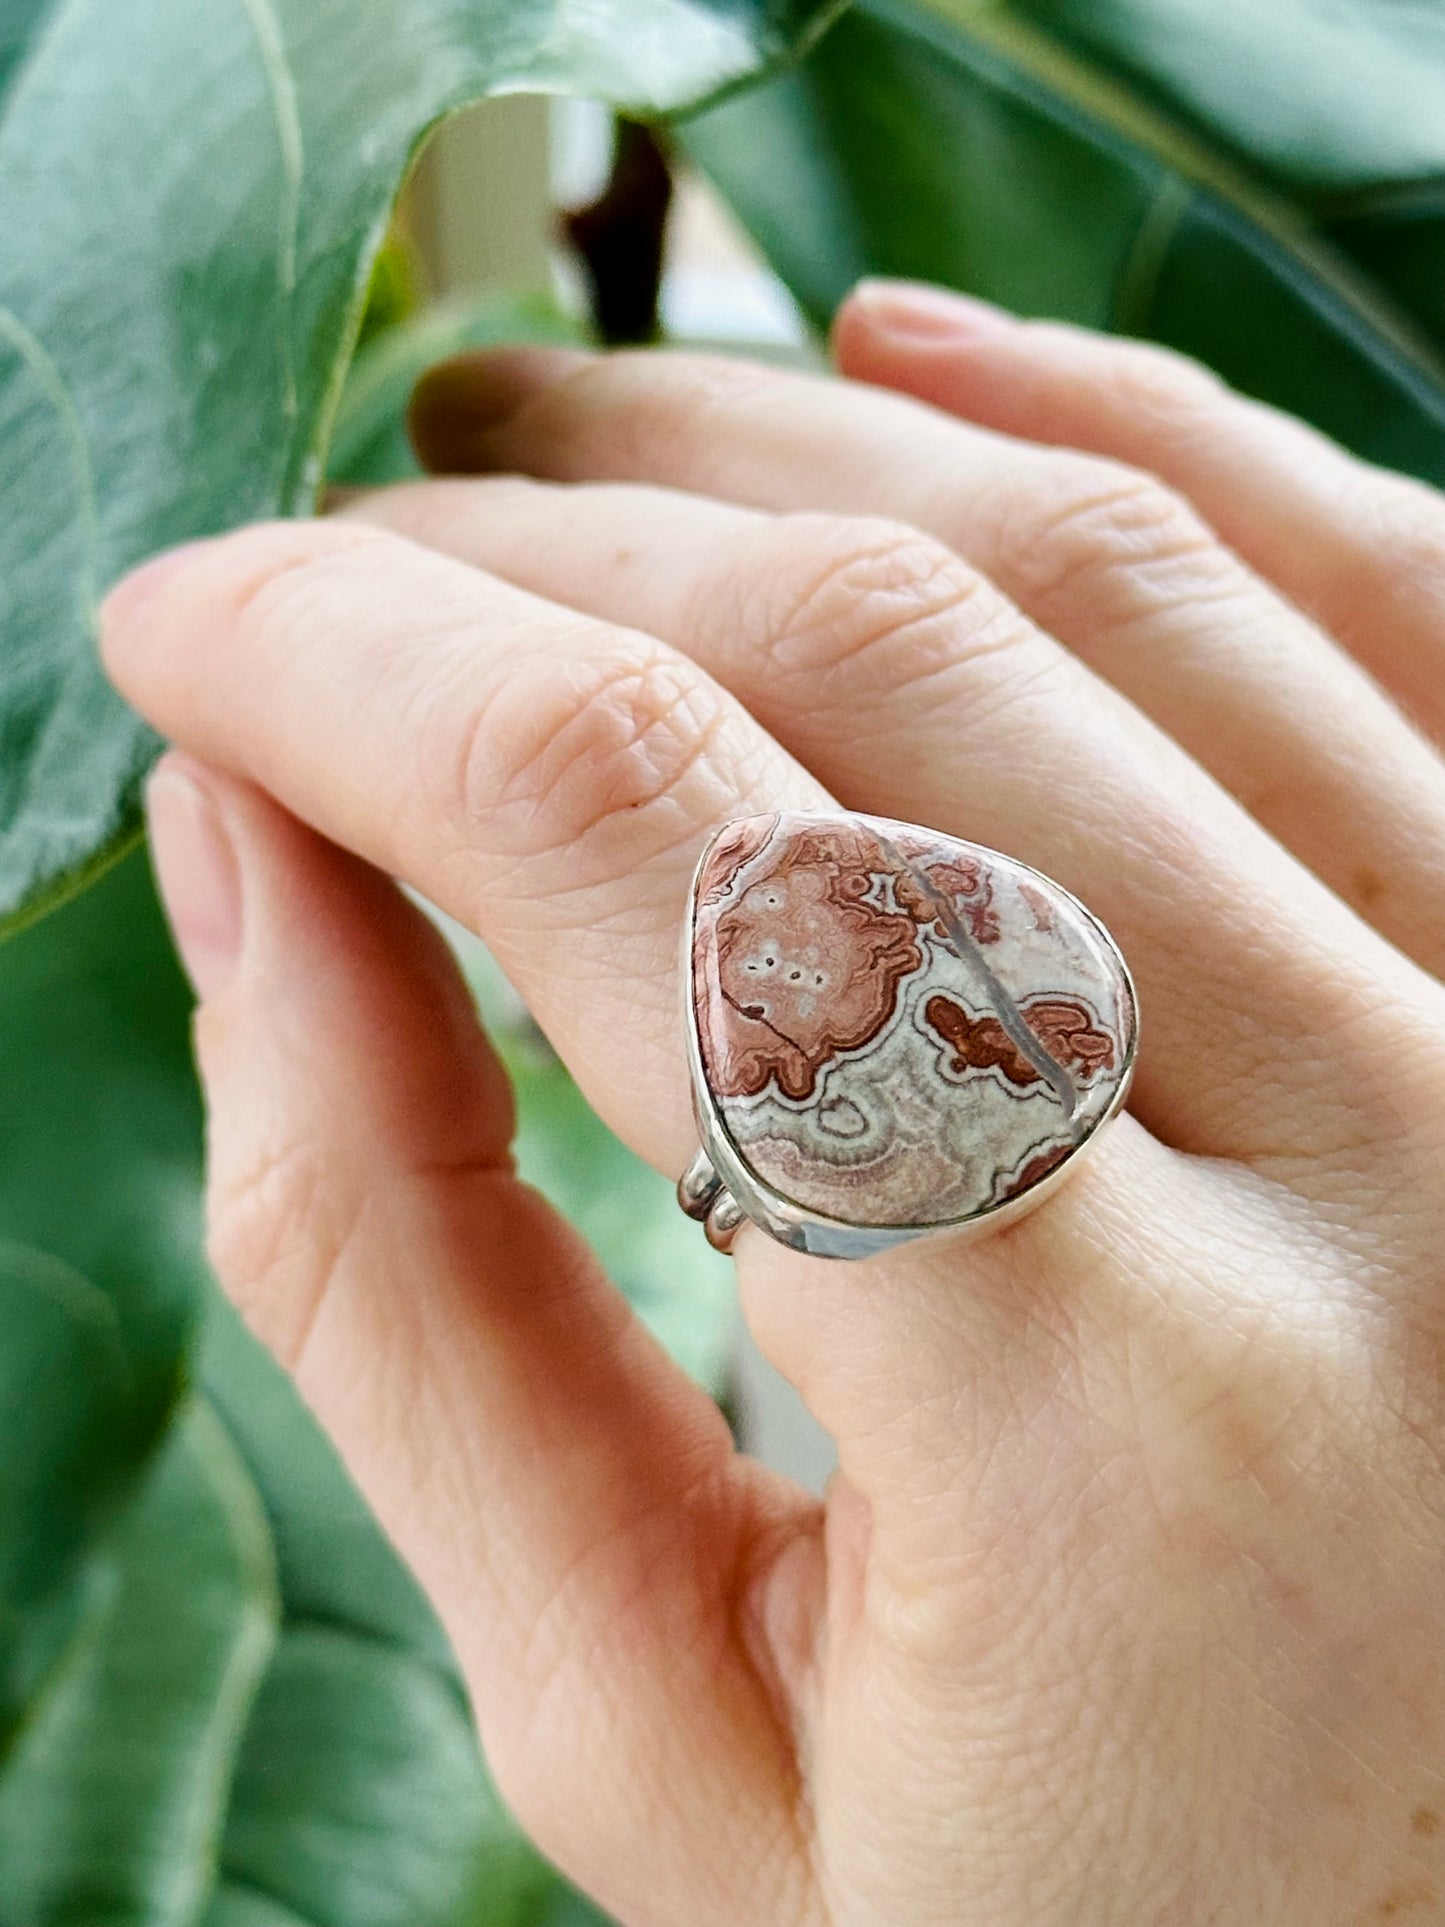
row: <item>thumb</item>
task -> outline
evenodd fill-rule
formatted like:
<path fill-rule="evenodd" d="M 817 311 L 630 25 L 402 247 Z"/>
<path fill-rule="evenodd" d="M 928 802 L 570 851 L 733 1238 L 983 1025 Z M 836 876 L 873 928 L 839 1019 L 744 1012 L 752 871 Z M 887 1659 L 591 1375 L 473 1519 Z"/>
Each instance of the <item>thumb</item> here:
<path fill-rule="evenodd" d="M 636 1922 L 756 1918 L 756 1880 L 793 1878 L 777 1866 L 797 1766 L 749 1639 L 749 1598 L 772 1548 L 811 1528 L 811 1505 L 737 1456 L 715 1406 L 658 1348 L 573 1233 L 510 1169 L 511 1094 L 441 937 L 387 879 L 306 829 L 253 787 L 171 756 L 152 781 L 149 806 L 157 867 L 177 937 L 203 999 L 196 1031 L 210 1114 L 210 1248 L 224 1286 L 295 1378 L 441 1613 L 464 1665 L 499 1785 L 543 1848 L 608 1905 Z M 629 1846 L 645 1829 L 651 1850 L 645 1868 Z"/>

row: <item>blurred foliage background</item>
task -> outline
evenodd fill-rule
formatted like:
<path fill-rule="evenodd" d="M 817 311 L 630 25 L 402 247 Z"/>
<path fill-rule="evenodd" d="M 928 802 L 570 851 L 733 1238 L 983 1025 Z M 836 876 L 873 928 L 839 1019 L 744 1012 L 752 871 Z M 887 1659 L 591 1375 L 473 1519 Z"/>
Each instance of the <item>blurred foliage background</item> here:
<path fill-rule="evenodd" d="M 324 481 L 367 483 L 413 473 L 401 418 L 416 373 L 456 347 L 493 340 L 721 336 L 754 351 L 809 359 L 836 299 L 865 271 L 925 276 L 1042 313 L 1171 342 L 1376 459 L 1445 481 L 1445 0 L 885 0 L 363 0 L 0 0 L 0 1532 L 0 1925 L 32 1927 L 581 1927 L 600 1918 L 520 1838 L 489 1787 L 456 1665 L 430 1611 L 291 1389 L 218 1298 L 200 1255 L 200 1107 L 188 1051 L 189 995 L 171 953 L 139 838 L 139 785 L 159 745 L 107 690 L 94 664 L 95 603 L 121 570 L 162 544 L 266 515 L 311 513 Z M 731 1277 L 671 1206 L 669 1186 L 606 1135 L 479 946 L 452 932 L 521 1091 L 521 1165 L 596 1241 L 620 1287 L 701 1382 L 726 1395 L 732 1354 Z M 560 222 L 545 152 L 473 140 L 466 117 L 443 128 L 393 211 L 427 131 L 470 101 L 525 92 L 575 95 L 625 107 L 610 173 Z M 771 268 L 743 256 L 697 184 L 705 175 Z M 510 97 L 483 111 L 576 129 Z"/>

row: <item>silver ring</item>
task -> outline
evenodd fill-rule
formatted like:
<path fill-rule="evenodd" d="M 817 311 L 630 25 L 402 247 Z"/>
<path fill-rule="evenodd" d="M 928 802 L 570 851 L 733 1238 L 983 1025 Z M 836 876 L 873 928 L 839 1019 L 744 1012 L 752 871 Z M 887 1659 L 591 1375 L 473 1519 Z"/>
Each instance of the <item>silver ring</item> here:
<path fill-rule="evenodd" d="M 1062 886 L 1008 856 L 916 826 L 863 815 L 783 813 L 731 820 L 710 841 L 697 867 L 686 924 L 684 958 L 690 1067 L 701 1148 L 677 1187 L 680 1205 L 724 1251 L 748 1221 L 791 1248 L 840 1259 L 867 1256 L 917 1238 L 993 1229 L 1033 1208 L 1061 1182 L 1124 1104 L 1138 1046 L 1137 998 L 1126 962 L 1104 926 Z"/>

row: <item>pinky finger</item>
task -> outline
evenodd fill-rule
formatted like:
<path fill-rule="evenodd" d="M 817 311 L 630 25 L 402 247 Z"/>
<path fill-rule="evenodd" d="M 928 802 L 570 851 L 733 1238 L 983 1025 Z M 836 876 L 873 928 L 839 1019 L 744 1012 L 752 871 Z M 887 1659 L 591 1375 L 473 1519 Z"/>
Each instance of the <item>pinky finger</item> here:
<path fill-rule="evenodd" d="M 1149 471 L 1175 489 L 1253 569 L 1330 631 L 1439 744 L 1445 744 L 1445 496 L 1419 483 L 1359 460 L 1307 424 L 1231 390 L 1202 366 L 1169 349 L 1056 323 L 1020 321 L 993 305 L 930 287 L 882 281 L 862 283 L 839 311 L 833 337 L 840 369 L 854 378 L 905 392 L 976 424 L 1026 440 L 1087 451 Z"/>
<path fill-rule="evenodd" d="M 777 1553 L 814 1528 L 812 1504 L 737 1456 L 715 1407 L 656 1347 L 566 1224 L 512 1175 L 512 1097 L 452 961 L 430 924 L 387 879 L 302 826 L 258 790 L 172 755 L 151 782 L 150 813 L 157 866 L 177 937 L 202 998 L 196 1033 L 209 1106 L 211 1250 L 224 1287 L 291 1372 L 439 1610 L 462 1660 L 499 1785 L 544 1849 L 605 1904 L 642 1927 L 685 1919 L 701 1927 L 768 1915 L 767 1889 L 799 1887 L 780 1816 L 796 1811 L 795 1760 L 748 1610 Z M 646 1866 L 629 1843 L 648 1839 Z"/>

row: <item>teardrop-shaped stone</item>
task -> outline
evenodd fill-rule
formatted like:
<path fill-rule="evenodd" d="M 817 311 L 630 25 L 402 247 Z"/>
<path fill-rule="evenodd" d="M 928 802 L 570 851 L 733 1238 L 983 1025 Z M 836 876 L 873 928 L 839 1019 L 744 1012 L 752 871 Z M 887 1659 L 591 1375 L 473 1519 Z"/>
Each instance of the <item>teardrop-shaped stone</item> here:
<path fill-rule="evenodd" d="M 1137 1018 L 1129 975 L 1107 933 L 1070 895 L 1030 868 L 989 850 L 910 825 L 865 816 L 783 814 L 734 820 L 717 835 L 701 862 L 691 909 L 692 989 L 698 1051 L 714 1116 L 743 1166 L 773 1192 L 809 1213 L 849 1225 L 932 1227 L 967 1219 L 1018 1199 L 1072 1155 L 1115 1108 L 1133 1057 Z"/>

